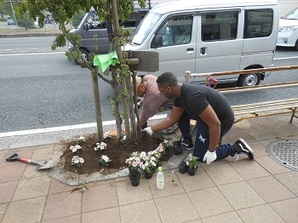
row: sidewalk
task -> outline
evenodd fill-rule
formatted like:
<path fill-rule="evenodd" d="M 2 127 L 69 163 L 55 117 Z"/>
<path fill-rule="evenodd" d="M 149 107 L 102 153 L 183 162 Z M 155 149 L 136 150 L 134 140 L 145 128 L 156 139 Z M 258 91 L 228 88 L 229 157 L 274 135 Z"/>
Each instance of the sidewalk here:
<path fill-rule="evenodd" d="M 272 117 L 252 119 L 235 124 L 229 134 L 223 138 L 223 142 L 233 143 L 240 137 L 246 140 L 255 152 L 255 160 L 251 161 L 243 157 L 235 163 L 235 158 L 230 158 L 207 165 L 201 162 L 196 175 L 180 174 L 177 168 L 165 171 L 166 182 L 164 190 L 157 190 L 155 183 L 155 176 L 149 180 L 142 178 L 139 187 L 132 187 L 127 176 L 107 180 L 88 183 L 86 191 L 74 190 L 77 186 L 70 186 L 50 177 L 47 172 L 36 171 L 34 166 L 18 162 L 6 162 L 5 157 L 12 152 L 16 152 L 21 156 L 40 161 L 50 159 L 59 144 L 55 143 L 31 147 L 29 142 L 22 148 L 19 143 L 0 144 L 0 222 L 6 223 L 67 222 L 77 223 L 75 222 L 89 223 L 94 222 L 129 223 L 142 222 L 149 223 L 168 222 L 209 223 L 217 222 L 224 223 L 258 223 L 278 223 L 282 222 L 291 223 L 296 223 L 298 218 L 298 172 L 283 166 L 274 160 L 267 152 L 267 147 L 278 140 L 288 139 L 298 141 L 298 120 L 294 119 L 292 124 L 288 123 L 290 115 L 276 115 Z"/>

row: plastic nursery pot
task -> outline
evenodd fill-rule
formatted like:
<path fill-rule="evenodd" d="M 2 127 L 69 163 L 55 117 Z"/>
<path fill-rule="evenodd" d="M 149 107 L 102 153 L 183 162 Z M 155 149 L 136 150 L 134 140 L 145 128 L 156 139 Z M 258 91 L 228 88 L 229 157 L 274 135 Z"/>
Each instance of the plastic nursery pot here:
<path fill-rule="evenodd" d="M 197 168 L 188 168 L 188 173 L 190 176 L 194 176 L 196 173 L 197 172 Z"/>
<path fill-rule="evenodd" d="M 147 179 L 151 179 L 153 176 L 153 172 L 150 173 L 146 171 L 144 171 L 144 177 Z"/>
<path fill-rule="evenodd" d="M 129 176 L 130 181 L 132 186 L 138 186 L 140 183 L 141 173 L 137 171 L 134 171 L 130 173 Z"/>
<path fill-rule="evenodd" d="M 180 163 L 179 166 L 179 172 L 182 174 L 186 173 L 188 171 L 188 167 L 184 161 Z"/>

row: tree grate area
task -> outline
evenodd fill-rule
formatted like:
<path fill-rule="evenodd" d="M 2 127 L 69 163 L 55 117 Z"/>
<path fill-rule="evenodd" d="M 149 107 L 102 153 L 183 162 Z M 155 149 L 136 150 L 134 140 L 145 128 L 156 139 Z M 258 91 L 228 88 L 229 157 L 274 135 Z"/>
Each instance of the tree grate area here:
<path fill-rule="evenodd" d="M 272 158 L 279 163 L 288 168 L 298 171 L 298 141 L 296 140 L 280 140 L 270 144 L 267 148 L 267 151 Z"/>

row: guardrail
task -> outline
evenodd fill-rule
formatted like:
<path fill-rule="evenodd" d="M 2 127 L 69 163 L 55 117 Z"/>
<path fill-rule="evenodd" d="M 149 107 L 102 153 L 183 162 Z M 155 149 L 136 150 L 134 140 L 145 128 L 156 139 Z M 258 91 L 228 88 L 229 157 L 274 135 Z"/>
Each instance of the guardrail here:
<path fill-rule="evenodd" d="M 298 69 L 298 65 L 292 65 L 290 66 L 284 66 L 267 68 L 263 68 L 244 70 L 225 71 L 221 72 L 205 73 L 204 74 L 192 73 L 189 71 L 185 71 L 186 84 L 187 83 L 189 83 L 191 77 L 205 77 L 205 84 L 207 85 L 214 84 L 214 77 L 221 76 L 238 74 L 236 75 L 242 75 L 254 73 L 260 73 L 269 72 L 280 71 L 293 70 Z M 240 92 L 244 92 L 260 90 L 264 90 L 278 88 L 290 87 L 294 87 L 298 86 L 298 81 L 292 81 L 288 82 L 282 82 L 270 84 L 262 84 L 254 86 L 247 86 L 239 87 L 225 88 L 217 89 L 220 91 L 225 94 Z M 212 82 L 209 81 L 211 80 Z"/>

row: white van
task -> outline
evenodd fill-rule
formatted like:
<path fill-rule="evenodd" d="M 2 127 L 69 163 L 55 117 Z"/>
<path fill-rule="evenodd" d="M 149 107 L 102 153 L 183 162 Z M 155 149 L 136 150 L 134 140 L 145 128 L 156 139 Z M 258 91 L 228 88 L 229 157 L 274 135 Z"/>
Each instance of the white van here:
<path fill-rule="evenodd" d="M 246 0 L 242 1 L 236 0 L 182 0 L 159 4 L 152 8 L 136 29 L 132 36 L 130 44 L 125 45 L 124 50 L 145 51 L 154 51 L 159 53 L 159 70 L 156 75 L 169 71 L 177 75 L 180 81 L 185 81 L 184 72 L 188 70 L 194 73 L 207 73 L 221 71 L 237 70 L 270 67 L 272 63 L 276 46 L 277 35 L 278 31 L 279 11 L 277 0 Z M 264 73 L 251 74 L 247 75 L 233 76 L 225 76 L 219 79 L 220 83 L 227 82 L 237 82 L 239 86 L 251 86 L 259 84 L 265 77 Z M 203 81 L 197 78 L 190 81 Z M 138 75 L 145 75 L 141 71 Z"/>
<path fill-rule="evenodd" d="M 298 51 L 298 8 L 296 8 L 288 13 L 280 19 L 279 24 L 279 30 L 278 35 L 277 46 L 286 47 L 294 47 L 296 51 L 297 49 Z"/>

